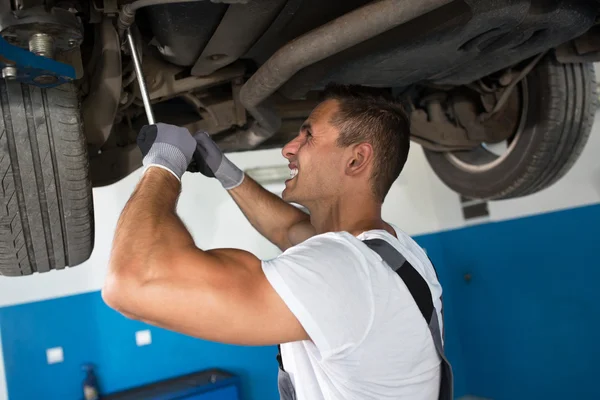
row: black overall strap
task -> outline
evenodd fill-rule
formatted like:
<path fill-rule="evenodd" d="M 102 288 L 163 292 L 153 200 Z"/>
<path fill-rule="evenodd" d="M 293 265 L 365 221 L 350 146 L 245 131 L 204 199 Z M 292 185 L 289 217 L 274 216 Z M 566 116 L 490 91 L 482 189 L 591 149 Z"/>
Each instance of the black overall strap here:
<path fill-rule="evenodd" d="M 381 258 L 396 272 L 406 285 L 428 325 L 438 354 L 442 360 L 441 367 L 441 375 L 439 400 L 453 400 L 453 379 L 451 366 L 445 356 L 437 313 L 434 306 L 430 289 L 426 281 L 406 259 L 391 244 L 384 240 L 380 239 L 363 240 L 368 247 L 380 255 Z"/>
<path fill-rule="evenodd" d="M 281 353 L 281 346 L 279 345 L 277 345 L 278 349 L 278 353 L 276 357 L 278 364 L 280 369 L 285 371 L 284 366 L 283 368 L 283 363 Z"/>
<path fill-rule="evenodd" d="M 421 313 L 429 325 L 435 310 L 431 293 L 428 284 L 414 268 L 391 244 L 384 240 L 380 239 L 372 239 L 363 241 L 369 248 L 379 254 L 384 261 L 397 273 L 404 282 L 416 303 Z"/>

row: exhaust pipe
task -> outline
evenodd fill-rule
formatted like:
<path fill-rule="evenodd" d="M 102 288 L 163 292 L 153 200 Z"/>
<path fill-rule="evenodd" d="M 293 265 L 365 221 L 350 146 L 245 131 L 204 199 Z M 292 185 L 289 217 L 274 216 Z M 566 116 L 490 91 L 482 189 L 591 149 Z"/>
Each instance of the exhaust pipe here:
<path fill-rule="evenodd" d="M 240 102 L 264 130 L 272 135 L 280 128 L 281 120 L 269 107 L 260 107 L 263 102 L 295 74 L 302 69 L 308 66 L 394 28 L 440 7 L 450 3 L 455 0 L 380 0 L 368 4 L 344 15 L 295 39 L 280 49 L 259 68 L 250 78 L 240 90 Z"/>
<path fill-rule="evenodd" d="M 377 0 L 344 15 L 295 39 L 280 49 L 259 68 L 242 87 L 239 94 L 240 102 L 254 118 L 256 123 L 251 125 L 247 130 L 237 135 L 236 144 L 247 149 L 254 147 L 266 140 L 278 131 L 281 125 L 281 119 L 272 108 L 264 104 L 265 100 L 300 70 L 306 67 L 340 52 L 450 3 L 455 0 Z M 139 0 L 124 6 L 120 13 L 117 25 L 120 34 L 135 21 L 135 12 L 141 8 L 154 5 L 200 1 L 202 0 Z M 242 2 L 246 0 L 229 0 L 233 2 Z"/>

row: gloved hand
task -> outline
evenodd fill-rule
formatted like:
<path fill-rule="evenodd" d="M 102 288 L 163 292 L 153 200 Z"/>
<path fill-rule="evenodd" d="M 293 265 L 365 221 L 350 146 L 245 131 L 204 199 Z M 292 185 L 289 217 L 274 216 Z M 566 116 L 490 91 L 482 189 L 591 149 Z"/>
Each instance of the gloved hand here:
<path fill-rule="evenodd" d="M 147 125 L 142 128 L 137 138 L 137 143 L 144 157 L 143 162 L 145 170 L 152 166 L 156 166 L 167 170 L 180 180 L 182 175 L 186 170 L 196 149 L 196 141 L 186 128 L 160 123 L 153 125 Z"/>
<path fill-rule="evenodd" d="M 211 177 L 215 177 L 222 185 L 225 189 L 230 190 L 240 185 L 244 179 L 244 172 L 241 170 L 227 158 L 206 132 L 198 132 L 193 136 L 197 143 L 197 149 L 193 156 L 197 169 L 206 176 Z"/>

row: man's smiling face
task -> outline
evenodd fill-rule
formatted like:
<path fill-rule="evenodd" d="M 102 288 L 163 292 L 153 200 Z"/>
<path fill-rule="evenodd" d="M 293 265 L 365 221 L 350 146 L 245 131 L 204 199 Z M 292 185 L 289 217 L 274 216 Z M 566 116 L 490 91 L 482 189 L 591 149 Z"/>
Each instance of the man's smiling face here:
<path fill-rule="evenodd" d="M 338 109 L 338 100 L 326 100 L 317 106 L 302 126 L 298 136 L 287 144 L 282 151 L 284 157 L 288 159 L 292 178 L 286 181 L 282 196 L 285 201 L 298 203 L 308 207 L 310 203 L 339 195 L 344 174 L 344 165 L 343 160 L 344 148 L 338 146 L 336 142 L 340 134 L 339 129 L 332 125 L 331 121 Z"/>

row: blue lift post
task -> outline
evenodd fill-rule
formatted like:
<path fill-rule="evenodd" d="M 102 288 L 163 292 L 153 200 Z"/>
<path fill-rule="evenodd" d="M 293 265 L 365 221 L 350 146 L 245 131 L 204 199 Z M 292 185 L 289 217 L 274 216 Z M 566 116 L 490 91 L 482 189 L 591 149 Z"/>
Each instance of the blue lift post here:
<path fill-rule="evenodd" d="M 43 88 L 51 88 L 71 81 L 75 79 L 76 75 L 75 69 L 70 65 L 53 60 L 49 58 L 37 55 L 27 50 L 8 43 L 5 39 L 0 36 L 0 68 L 2 71 L 2 77 L 8 80 L 12 80 Z"/>

